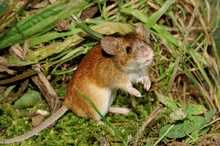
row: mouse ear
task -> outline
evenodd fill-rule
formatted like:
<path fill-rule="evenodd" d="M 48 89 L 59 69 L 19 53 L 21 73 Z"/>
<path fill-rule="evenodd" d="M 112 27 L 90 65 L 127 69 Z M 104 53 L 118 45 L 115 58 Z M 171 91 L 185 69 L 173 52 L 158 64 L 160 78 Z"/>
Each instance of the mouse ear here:
<path fill-rule="evenodd" d="M 108 36 L 104 37 L 101 41 L 101 46 L 103 50 L 107 53 L 111 55 L 114 55 L 114 51 L 117 44 L 115 43 L 117 43 L 114 37 Z"/>
<path fill-rule="evenodd" d="M 135 31 L 139 36 L 141 38 L 145 41 L 148 39 L 149 35 L 147 31 L 143 25 L 144 24 L 139 23 L 138 26 L 137 26 Z"/>

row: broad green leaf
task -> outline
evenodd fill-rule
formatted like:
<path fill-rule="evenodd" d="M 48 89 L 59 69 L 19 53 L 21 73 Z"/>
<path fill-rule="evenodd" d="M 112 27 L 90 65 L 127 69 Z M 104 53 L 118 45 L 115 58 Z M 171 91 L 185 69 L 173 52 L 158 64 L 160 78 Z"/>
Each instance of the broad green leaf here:
<path fill-rule="evenodd" d="M 172 126 L 174 127 L 167 133 L 166 137 L 171 138 L 181 138 L 186 136 L 187 134 L 191 133 L 194 129 L 193 125 L 192 124 L 192 123 L 187 120 L 187 121 L 184 122 L 184 125 L 183 123 Z M 162 136 L 167 130 L 171 125 L 164 125 L 166 126 L 162 127 L 159 133 L 159 136 Z"/>
<path fill-rule="evenodd" d="M 180 108 L 177 109 L 170 113 L 170 118 L 173 120 L 182 120 L 186 118 L 188 114 L 187 113 L 187 112 Z"/>
<path fill-rule="evenodd" d="M 212 109 L 208 112 L 207 112 L 205 117 L 206 121 L 210 121 L 210 120 L 214 115 L 216 113 L 216 109 Z"/>
<path fill-rule="evenodd" d="M 209 122 L 216 112 L 216 110 L 214 109 L 212 109 L 208 112 L 207 112 L 205 117 L 204 120 L 200 121 L 200 124 L 198 128 L 201 130 L 202 133 L 203 129 L 207 129 L 208 128 L 204 126 L 209 123 Z"/>
<path fill-rule="evenodd" d="M 207 111 L 205 107 L 203 105 L 195 104 L 187 104 L 183 106 L 183 108 L 188 114 L 193 115 L 199 115 L 205 113 Z"/>
<path fill-rule="evenodd" d="M 207 119 L 203 118 L 205 117 L 199 116 L 191 116 L 190 119 L 194 126 L 194 131 L 191 135 L 195 138 L 193 139 L 198 139 L 199 136 L 203 134 L 205 134 L 210 130 L 210 126 L 206 127 L 203 126 L 207 123 L 208 123 Z"/>
<path fill-rule="evenodd" d="M 194 125 L 195 130 L 199 130 L 200 128 L 204 126 L 204 124 L 208 122 L 209 121 L 205 121 L 207 120 L 203 117 L 201 116 L 191 116 L 190 120 L 191 120 Z"/>
<path fill-rule="evenodd" d="M 38 103 L 38 102 L 42 100 L 41 95 L 40 93 L 34 90 L 31 90 L 29 87 L 28 91 L 17 100 L 14 105 L 15 108 L 24 108 L 33 106 Z"/>
<path fill-rule="evenodd" d="M 200 136 L 208 133 L 211 128 L 211 126 L 207 127 L 206 127 L 200 130 L 199 129 L 198 136 Z"/>
<path fill-rule="evenodd" d="M 167 96 L 165 96 L 161 94 L 156 91 L 155 92 L 155 93 L 159 101 L 166 106 L 172 109 L 173 110 L 177 110 L 178 107 L 177 106 L 174 100 L 171 98 Z"/>

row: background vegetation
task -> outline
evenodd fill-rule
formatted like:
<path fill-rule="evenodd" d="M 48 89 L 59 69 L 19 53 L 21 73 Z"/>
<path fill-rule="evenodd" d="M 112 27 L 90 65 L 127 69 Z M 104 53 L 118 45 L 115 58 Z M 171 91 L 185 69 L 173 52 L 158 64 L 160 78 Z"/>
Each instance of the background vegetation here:
<path fill-rule="evenodd" d="M 106 118 L 112 125 L 106 124 L 102 125 L 85 118 L 79 118 L 70 111 L 57 121 L 53 127 L 45 129 L 37 135 L 27 140 L 12 145 L 117 145 L 206 145 L 210 144 L 215 145 L 220 143 L 219 130 L 220 126 L 219 121 L 220 99 L 219 52 L 219 1 L 173 0 L 118 0 L 101 1 L 75 0 L 59 1 L 53 0 L 47 1 L 43 0 L 35 1 L 4 0 L 0 2 L 0 101 L 0 132 L 1 138 L 11 138 L 25 133 L 48 117 L 58 109 L 59 109 L 69 81 L 78 64 L 82 58 L 99 40 L 93 38 L 101 34 L 94 34 L 87 26 L 104 35 L 110 35 L 116 33 L 124 34 L 132 31 L 138 23 L 143 23 L 150 33 L 150 42 L 155 54 L 154 60 L 150 69 L 150 76 L 153 83 L 150 91 L 146 92 L 141 85 L 135 85 L 145 97 L 135 98 L 122 91 L 118 91 L 118 96 L 113 106 L 122 106 L 131 108 L 132 112 L 127 115 L 108 114 Z M 72 19 L 71 14 L 79 18 L 78 23 Z M 113 124 L 114 129 L 110 128 Z"/>

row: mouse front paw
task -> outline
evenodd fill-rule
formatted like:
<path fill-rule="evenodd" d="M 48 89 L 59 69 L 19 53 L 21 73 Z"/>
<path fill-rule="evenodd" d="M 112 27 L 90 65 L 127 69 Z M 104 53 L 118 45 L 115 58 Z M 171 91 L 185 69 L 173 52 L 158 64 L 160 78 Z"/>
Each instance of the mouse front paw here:
<path fill-rule="evenodd" d="M 132 87 L 131 86 L 128 90 L 129 94 L 130 94 L 137 97 L 142 97 L 141 93 L 136 89 Z"/>
<path fill-rule="evenodd" d="M 143 82 L 144 88 L 148 91 L 150 89 L 151 85 L 151 79 L 150 81 L 149 77 L 145 77 L 143 78 Z"/>

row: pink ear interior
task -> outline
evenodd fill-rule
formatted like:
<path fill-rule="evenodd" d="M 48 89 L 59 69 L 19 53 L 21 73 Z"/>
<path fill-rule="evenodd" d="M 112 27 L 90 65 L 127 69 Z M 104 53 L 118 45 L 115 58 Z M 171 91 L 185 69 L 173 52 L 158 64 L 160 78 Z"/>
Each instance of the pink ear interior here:
<path fill-rule="evenodd" d="M 143 25 L 144 24 L 139 23 L 137 27 L 136 28 L 135 32 L 139 35 L 139 37 L 143 39 L 144 41 L 148 39 L 149 35 L 147 31 Z"/>
<path fill-rule="evenodd" d="M 108 36 L 106 37 L 104 37 L 101 41 L 101 46 L 103 50 L 107 53 L 111 55 L 114 55 L 114 52 L 116 45 L 117 42 L 114 37 Z"/>

